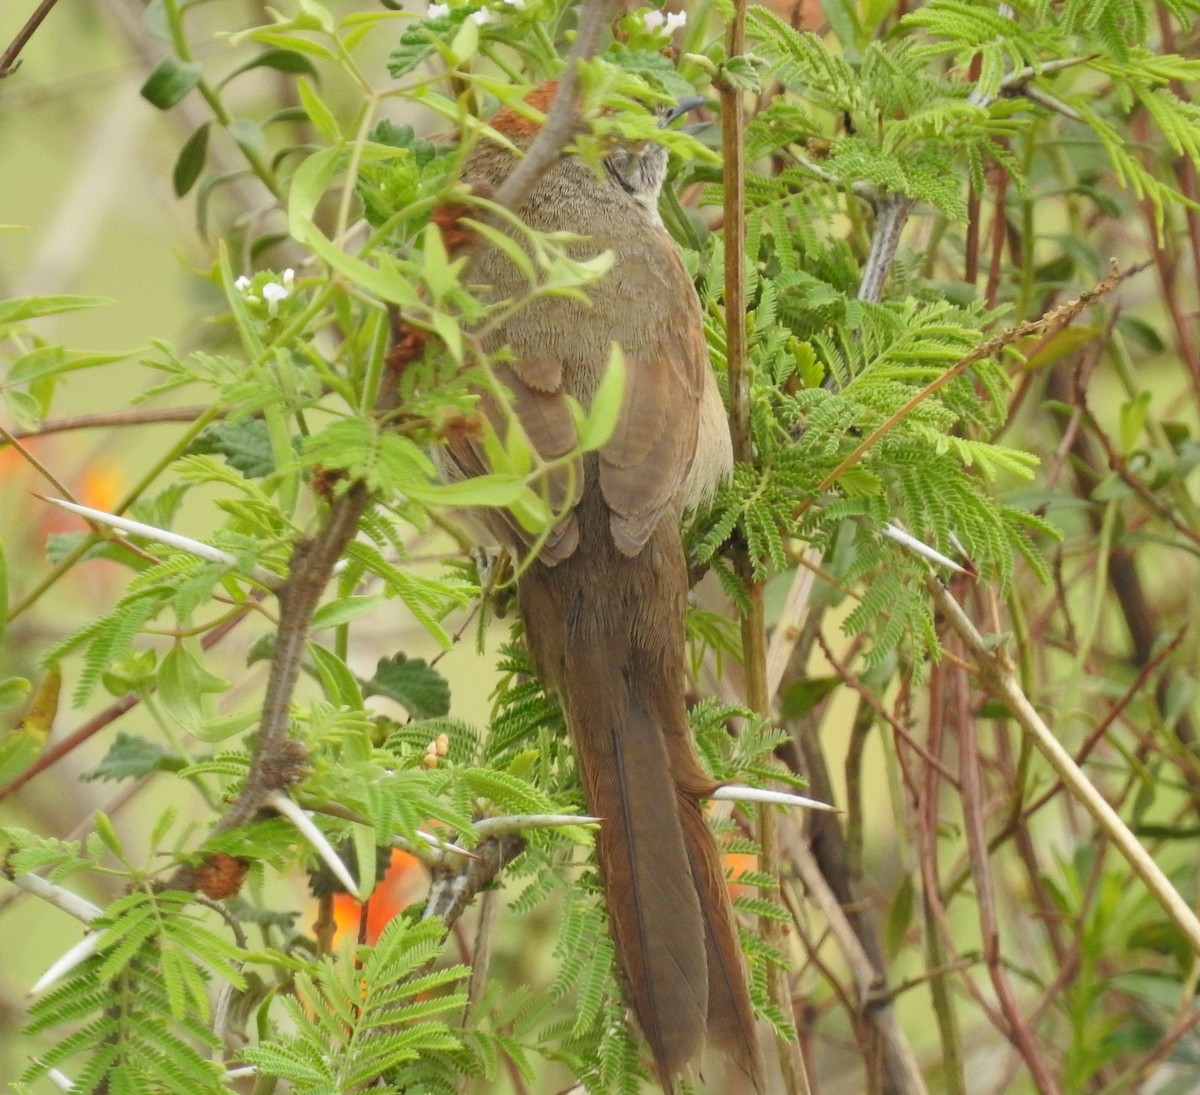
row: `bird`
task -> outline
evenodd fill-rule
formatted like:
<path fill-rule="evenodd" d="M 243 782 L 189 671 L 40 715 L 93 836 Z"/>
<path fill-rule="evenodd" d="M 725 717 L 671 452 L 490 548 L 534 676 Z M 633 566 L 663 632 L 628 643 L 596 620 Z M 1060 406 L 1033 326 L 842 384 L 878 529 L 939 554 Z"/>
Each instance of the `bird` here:
<path fill-rule="evenodd" d="M 698 293 L 657 212 L 669 158 L 663 146 L 649 142 L 613 144 L 599 169 L 567 150 L 539 178 L 515 213 L 531 230 L 575 234 L 565 249 L 579 260 L 610 252 L 612 266 L 587 291 L 589 300 L 541 295 L 480 335 L 483 349 L 530 444 L 544 461 L 559 461 L 549 476 L 549 498 L 560 518 L 531 559 L 531 536 L 500 511 L 489 511 L 490 532 L 521 561 L 516 600 L 538 677 L 560 702 L 573 745 L 588 811 L 601 820 L 595 850 L 623 994 L 650 1051 L 656 1076 L 666 1095 L 711 1045 L 758 1093 L 763 1090 L 763 1066 L 740 944 L 718 846 L 705 819 L 701 802 L 718 786 L 699 762 L 686 715 L 685 617 L 689 572 L 680 529 L 683 516 L 710 499 L 733 471 L 729 426 L 708 356 Z M 461 179 L 480 194 L 498 190 L 540 130 L 526 112 L 510 106 L 497 111 L 489 123 L 513 148 L 482 136 L 466 156 Z M 569 399 L 590 408 L 616 342 L 624 356 L 626 375 L 616 426 L 605 444 L 569 464 L 579 438 Z M 527 296 L 528 279 L 502 248 L 483 242 L 475 252 L 470 273 L 493 303 Z M 464 428 L 446 438 L 446 455 L 454 478 L 485 474 L 489 469 L 479 432 Z M 506 420 L 497 395 L 483 391 L 480 406 L 499 430 Z M 545 113 L 557 89 L 552 81 L 529 94 L 527 105 Z"/>

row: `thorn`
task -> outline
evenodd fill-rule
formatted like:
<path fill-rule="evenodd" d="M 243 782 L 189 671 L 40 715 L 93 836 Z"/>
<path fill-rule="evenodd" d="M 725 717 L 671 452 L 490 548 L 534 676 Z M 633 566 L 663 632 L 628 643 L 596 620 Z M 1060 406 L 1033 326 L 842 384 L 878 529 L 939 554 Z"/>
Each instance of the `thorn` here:
<path fill-rule="evenodd" d="M 359 888 L 342 860 L 324 835 L 311 819 L 307 812 L 285 795 L 279 792 L 274 792 L 266 797 L 265 802 L 291 821 L 332 871 L 348 893 L 361 899 Z"/>
<path fill-rule="evenodd" d="M 445 841 L 427 832 L 416 830 L 416 836 L 427 845 L 440 853 L 457 855 L 476 860 L 481 858 L 466 848 L 456 844 Z M 393 838 L 392 845 L 411 849 L 420 857 L 425 849 L 413 849 L 411 842 L 402 837 L 398 836 Z"/>
<path fill-rule="evenodd" d="M 89 520 L 111 527 L 125 533 L 135 535 L 185 551 L 208 561 L 220 563 L 232 569 L 240 570 L 240 563 L 236 556 L 208 544 L 147 524 L 61 499 L 34 495 L 43 501 Z M 251 578 L 270 589 L 278 589 L 283 580 L 280 576 L 264 568 L 255 566 L 247 573 Z"/>
<path fill-rule="evenodd" d="M 77 943 L 60 956 L 29 990 L 30 995 L 39 994 L 55 984 L 69 972 L 95 954 L 105 933 L 101 932 L 93 932 L 86 935 Z"/>
<path fill-rule="evenodd" d="M 784 805 L 840 813 L 839 808 L 817 800 L 790 793 L 738 785 L 726 785 L 718 788 L 708 797 L 713 800 L 762 803 Z"/>
<path fill-rule="evenodd" d="M 85 923 L 89 923 L 101 914 L 101 909 L 74 893 L 39 876 L 27 873 L 14 876 L 11 880 L 14 884 L 28 893 L 44 900 Z"/>
<path fill-rule="evenodd" d="M 71 1079 L 58 1069 L 52 1068 L 47 1071 L 46 1076 L 54 1085 L 60 1091 L 69 1093 L 76 1087 Z"/>
<path fill-rule="evenodd" d="M 598 824 L 603 820 L 595 817 L 575 815 L 533 814 L 490 817 L 479 820 L 475 826 L 477 833 L 482 836 L 491 836 L 537 828 L 565 827 L 579 825 Z"/>
<path fill-rule="evenodd" d="M 883 535 L 929 561 L 952 570 L 957 573 L 965 574 L 970 572 L 954 561 L 905 531 L 894 523 L 888 523 L 880 529 Z"/>

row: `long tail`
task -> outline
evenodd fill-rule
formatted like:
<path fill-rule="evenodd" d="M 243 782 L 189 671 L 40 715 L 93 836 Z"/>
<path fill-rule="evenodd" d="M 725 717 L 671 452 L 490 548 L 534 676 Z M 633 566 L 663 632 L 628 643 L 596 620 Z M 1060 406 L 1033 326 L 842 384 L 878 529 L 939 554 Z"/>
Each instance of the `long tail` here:
<path fill-rule="evenodd" d="M 528 638 L 538 669 L 558 691 L 572 735 L 590 813 L 603 819 L 597 844 L 600 869 L 627 997 L 654 1058 L 660 1081 L 668 1094 L 679 1071 L 698 1058 L 706 1040 L 718 1044 L 761 1092 L 762 1071 L 740 950 L 717 847 L 696 799 L 714 786 L 697 762 L 686 721 L 683 623 L 686 592 L 686 569 L 677 531 L 665 520 L 637 557 L 624 556 L 612 543 L 605 507 L 586 497 L 576 511 L 580 524 L 580 549 L 551 568 L 535 562 L 521 579 L 520 600 Z"/>

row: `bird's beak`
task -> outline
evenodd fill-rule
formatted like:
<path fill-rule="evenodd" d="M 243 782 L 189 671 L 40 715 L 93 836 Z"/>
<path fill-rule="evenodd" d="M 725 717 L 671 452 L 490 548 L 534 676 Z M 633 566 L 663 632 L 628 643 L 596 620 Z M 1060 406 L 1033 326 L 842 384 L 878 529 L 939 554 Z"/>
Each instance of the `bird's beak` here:
<path fill-rule="evenodd" d="M 673 106 L 667 109 L 662 115 L 660 121 L 660 127 L 665 128 L 681 117 L 705 104 L 706 100 L 699 96 L 692 96 L 681 99 Z"/>

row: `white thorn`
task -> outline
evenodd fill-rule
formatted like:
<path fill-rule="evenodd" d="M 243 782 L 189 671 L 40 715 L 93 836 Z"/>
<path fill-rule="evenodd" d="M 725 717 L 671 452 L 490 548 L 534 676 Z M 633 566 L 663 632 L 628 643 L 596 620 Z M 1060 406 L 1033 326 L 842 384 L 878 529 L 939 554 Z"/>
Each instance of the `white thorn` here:
<path fill-rule="evenodd" d="M 414 833 L 419 840 L 441 853 L 448 854 L 454 854 L 469 858 L 479 858 L 474 853 L 459 845 L 447 842 L 427 832 L 418 830 Z M 392 846 L 410 850 L 420 858 L 425 856 L 425 849 L 421 847 L 414 847 L 413 842 L 401 836 L 395 836 L 392 840 Z"/>
<path fill-rule="evenodd" d="M 539 828 L 569 827 L 575 825 L 599 824 L 603 820 L 595 817 L 576 815 L 534 814 L 530 815 L 515 815 L 484 818 L 475 823 L 476 832 L 480 835 L 493 835 Z"/>
<path fill-rule="evenodd" d="M 309 842 L 321 858 L 326 863 L 349 894 L 359 897 L 359 888 L 342 860 L 324 835 L 311 819 L 308 813 L 285 795 L 279 792 L 274 792 L 264 800 L 280 813 L 289 819 Z"/>
<path fill-rule="evenodd" d="M 127 533 L 183 550 L 205 560 L 220 563 L 232 569 L 239 569 L 239 560 L 232 554 L 208 544 L 150 525 L 93 508 L 55 498 L 45 498 L 47 502 L 67 511 Z M 278 588 L 282 582 L 281 576 L 256 565 L 248 572 L 251 578 L 269 588 Z"/>
<path fill-rule="evenodd" d="M 739 785 L 725 785 L 717 789 L 708 797 L 713 800 L 765 803 L 792 806 L 831 812 L 841 812 L 837 807 L 806 797 L 786 792 L 782 792 Z"/>
<path fill-rule="evenodd" d="M 41 877 L 33 874 L 20 874 L 10 879 L 14 884 L 27 892 L 44 900 L 85 923 L 89 923 L 101 914 L 102 910 L 76 894 Z"/>
<path fill-rule="evenodd" d="M 968 573 L 964 568 L 935 549 L 916 538 L 893 523 L 888 523 L 880 530 L 884 536 L 905 547 L 929 561 L 962 574 Z"/>
<path fill-rule="evenodd" d="M 94 932 L 85 936 L 77 943 L 60 956 L 29 990 L 32 996 L 44 991 L 56 983 L 71 970 L 85 961 L 95 953 L 104 934 L 103 932 Z"/>
<path fill-rule="evenodd" d="M 73 1090 L 75 1085 L 71 1079 L 58 1069 L 51 1068 L 47 1072 L 47 1077 L 61 1092 L 69 1092 Z"/>
<path fill-rule="evenodd" d="M 232 1080 L 255 1077 L 258 1073 L 257 1066 L 245 1066 L 227 1070 L 224 1074 L 224 1079 L 228 1080 Z"/>

